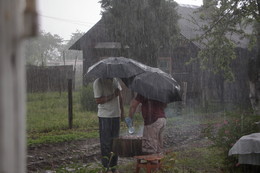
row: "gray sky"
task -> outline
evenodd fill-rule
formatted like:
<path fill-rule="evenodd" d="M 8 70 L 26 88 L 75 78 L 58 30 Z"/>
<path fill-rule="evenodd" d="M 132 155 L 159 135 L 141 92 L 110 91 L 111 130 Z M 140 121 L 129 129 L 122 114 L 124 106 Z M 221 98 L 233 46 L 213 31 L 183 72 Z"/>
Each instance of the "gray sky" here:
<path fill-rule="evenodd" d="M 100 0 L 37 0 L 38 4 L 39 20 L 40 29 L 53 34 L 57 34 L 66 40 L 70 39 L 72 33 L 78 30 L 82 32 L 87 32 L 101 17 L 100 13 L 101 11 L 100 3 L 97 2 Z M 203 0 L 174 0 L 181 4 L 201 5 Z"/>

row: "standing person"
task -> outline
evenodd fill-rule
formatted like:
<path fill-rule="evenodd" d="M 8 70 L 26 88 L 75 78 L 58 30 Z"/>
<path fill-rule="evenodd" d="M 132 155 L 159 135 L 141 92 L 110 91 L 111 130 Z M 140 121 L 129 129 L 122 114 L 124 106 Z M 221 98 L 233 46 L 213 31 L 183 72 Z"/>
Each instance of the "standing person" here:
<path fill-rule="evenodd" d="M 150 154 L 159 153 L 163 152 L 163 132 L 165 128 L 166 124 L 166 118 L 164 110 L 166 107 L 168 105 L 159 101 L 148 99 L 139 94 L 137 94 L 137 95 L 131 102 L 129 112 L 129 117 L 132 119 L 137 108 L 140 103 L 141 105 L 141 110 L 144 122 L 143 136 L 142 145 L 142 152 L 146 154 Z"/>
<path fill-rule="evenodd" d="M 122 101 L 121 91 L 122 89 L 117 79 L 115 78 L 99 78 L 94 81 L 93 86 L 94 95 L 96 102 L 98 105 L 99 130 L 101 149 L 101 154 L 102 156 L 101 161 L 103 166 L 110 169 L 112 167 L 117 166 L 118 156 L 116 155 L 111 156 L 113 139 L 114 138 L 119 136 L 120 124 L 120 117 L 124 120 L 124 111 Z M 113 172 L 117 172 L 113 167 L 112 169 Z"/>

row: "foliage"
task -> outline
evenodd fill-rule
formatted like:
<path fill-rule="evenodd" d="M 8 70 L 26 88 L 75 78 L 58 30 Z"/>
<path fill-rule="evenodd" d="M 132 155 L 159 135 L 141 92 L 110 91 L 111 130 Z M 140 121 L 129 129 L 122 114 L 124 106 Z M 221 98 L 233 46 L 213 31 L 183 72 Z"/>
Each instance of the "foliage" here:
<path fill-rule="evenodd" d="M 224 160 L 223 164 L 226 164 L 226 166 L 230 167 L 234 166 L 237 160 L 233 158 L 235 157 L 230 157 L 229 158 L 228 153 L 231 148 L 239 138 L 243 136 L 248 134 L 257 132 L 257 127 L 254 123 L 258 120 L 259 117 L 251 115 L 239 114 L 231 114 L 227 116 L 229 118 L 224 119 L 222 122 L 211 124 L 206 128 L 205 129 L 205 133 L 208 138 L 213 142 L 213 146 L 218 148 L 223 152 L 220 154 L 224 155 Z"/>
<path fill-rule="evenodd" d="M 63 39 L 59 36 L 55 34 L 53 35 L 50 33 L 46 33 L 42 31 L 38 33 L 40 35 L 36 38 L 31 39 L 26 41 L 25 44 L 25 52 L 26 62 L 27 64 L 36 65 L 46 65 L 48 60 L 49 61 L 55 61 L 60 60 L 61 56 L 61 52 Z"/>
<path fill-rule="evenodd" d="M 68 39 L 68 43 L 67 41 L 65 48 L 67 49 L 72 45 L 79 39 L 84 35 L 84 33 L 78 30 L 77 31 L 71 34 L 71 37 L 69 41 Z"/>
<path fill-rule="evenodd" d="M 226 79 L 230 80 L 234 80 L 234 77 L 230 67 L 231 63 L 235 58 L 235 50 L 236 44 L 232 38 L 234 34 L 243 39 L 250 38 L 255 38 L 259 31 L 260 30 L 256 28 L 250 32 L 248 32 L 250 27 L 255 26 L 255 23 L 259 23 L 260 19 L 259 10 L 259 1 L 232 0 L 205 0 L 204 2 L 205 4 L 196 12 L 200 13 L 200 19 L 196 21 L 201 28 L 204 34 L 199 37 L 198 39 L 203 46 L 200 53 L 198 58 L 202 66 L 216 73 L 220 73 Z"/>
<path fill-rule="evenodd" d="M 83 131 L 83 132 L 71 130 L 64 131 L 66 130 L 62 130 L 60 131 L 55 131 L 42 134 L 43 133 L 34 133 L 28 134 L 28 138 L 29 137 L 27 142 L 28 146 L 31 146 L 40 144 L 55 143 L 70 141 L 82 139 L 87 138 L 97 138 L 98 136 L 98 132 L 96 131 L 90 132 L 92 131 L 86 132 Z"/>
<path fill-rule="evenodd" d="M 90 83 L 89 85 L 83 87 L 81 91 L 80 99 L 81 103 L 81 107 L 83 110 L 92 111 L 97 111 L 97 105 L 94 98 L 93 87 Z"/>
<path fill-rule="evenodd" d="M 103 9 L 103 17 L 115 39 L 116 40 L 121 42 L 123 46 L 130 47 L 130 57 L 141 61 L 147 63 L 152 66 L 156 66 L 156 58 L 161 48 L 169 47 L 175 44 L 178 36 L 179 36 L 179 31 L 177 23 L 179 17 L 176 11 L 177 4 L 172 0 L 140 0 L 136 1 L 130 0 L 123 1 L 119 0 L 101 0 L 101 6 Z"/>
<path fill-rule="evenodd" d="M 224 36 L 220 34 L 216 39 L 217 40 L 209 40 L 207 44 L 207 47 L 201 51 L 200 51 L 198 56 L 200 59 L 200 64 L 203 70 L 204 69 L 209 69 L 214 72 L 212 73 L 218 74 L 222 74 L 224 78 L 230 80 L 230 81 L 234 80 L 234 76 L 231 69 L 230 65 L 232 61 L 236 58 L 235 52 L 233 51 L 235 47 L 234 43 L 229 40 Z"/>
<path fill-rule="evenodd" d="M 81 32 L 77 30 L 77 31 L 71 34 L 71 36 L 70 40 L 67 40 L 69 41 L 65 44 L 63 50 L 64 48 L 66 60 L 76 60 L 84 58 L 82 56 L 82 52 L 80 51 L 73 50 L 69 50 L 70 45 L 71 46 L 79 39 L 85 34 Z M 66 50 L 68 51 L 65 51 Z"/>
<path fill-rule="evenodd" d="M 82 59 L 82 53 L 78 51 L 76 51 L 68 50 L 71 45 L 77 40 L 84 35 L 83 34 L 83 33 L 79 31 L 72 33 L 71 38 L 71 39 L 66 42 L 59 35 L 48 33 L 43 32 L 45 31 L 40 31 L 38 37 L 32 39 L 26 40 L 25 45 L 25 51 L 26 63 L 32 65 L 40 65 L 45 66 L 50 62 L 62 62 L 68 60 L 73 60 Z"/>

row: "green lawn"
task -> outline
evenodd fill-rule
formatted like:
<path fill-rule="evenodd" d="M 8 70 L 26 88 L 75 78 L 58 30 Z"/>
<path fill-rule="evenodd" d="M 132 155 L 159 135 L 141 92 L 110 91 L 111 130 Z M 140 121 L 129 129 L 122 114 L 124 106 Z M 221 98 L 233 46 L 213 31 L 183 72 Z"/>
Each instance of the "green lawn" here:
<path fill-rule="evenodd" d="M 79 92 L 73 92 L 73 129 L 69 129 L 68 120 L 68 97 L 66 92 L 58 93 L 60 92 L 50 92 L 48 93 L 31 93 L 27 95 L 27 127 L 28 143 L 29 145 L 42 143 L 46 143 L 59 142 L 78 139 L 90 137 L 98 137 L 97 129 L 98 123 L 98 119 L 95 112 L 84 111 L 81 109 Z"/>
<path fill-rule="evenodd" d="M 27 131 L 28 141 L 27 139 L 29 145 L 45 143 L 51 143 L 60 142 L 79 139 L 86 138 L 98 137 L 98 120 L 97 113 L 85 110 L 83 110 L 80 101 L 80 92 L 75 91 L 73 94 L 73 128 L 69 130 L 68 115 L 68 97 L 66 92 L 58 93 L 60 92 L 36 93 L 31 93 L 27 94 Z M 141 116 L 138 116 L 136 120 L 138 124 L 142 122 Z M 123 123 L 121 123 L 121 129 L 125 129 L 126 125 Z M 128 108 L 126 105 L 125 111 L 127 114 Z"/>

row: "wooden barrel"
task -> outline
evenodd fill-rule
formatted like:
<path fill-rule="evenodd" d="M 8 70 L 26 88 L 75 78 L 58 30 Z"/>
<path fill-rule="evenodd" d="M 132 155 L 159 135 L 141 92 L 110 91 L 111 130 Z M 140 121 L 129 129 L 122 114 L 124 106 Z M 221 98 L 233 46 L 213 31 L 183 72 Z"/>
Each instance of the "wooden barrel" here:
<path fill-rule="evenodd" d="M 139 136 L 121 136 L 123 137 L 116 138 L 113 140 L 113 144 L 112 151 L 118 155 L 118 156 L 123 157 L 134 157 L 132 156 L 142 155 L 142 138 Z"/>

